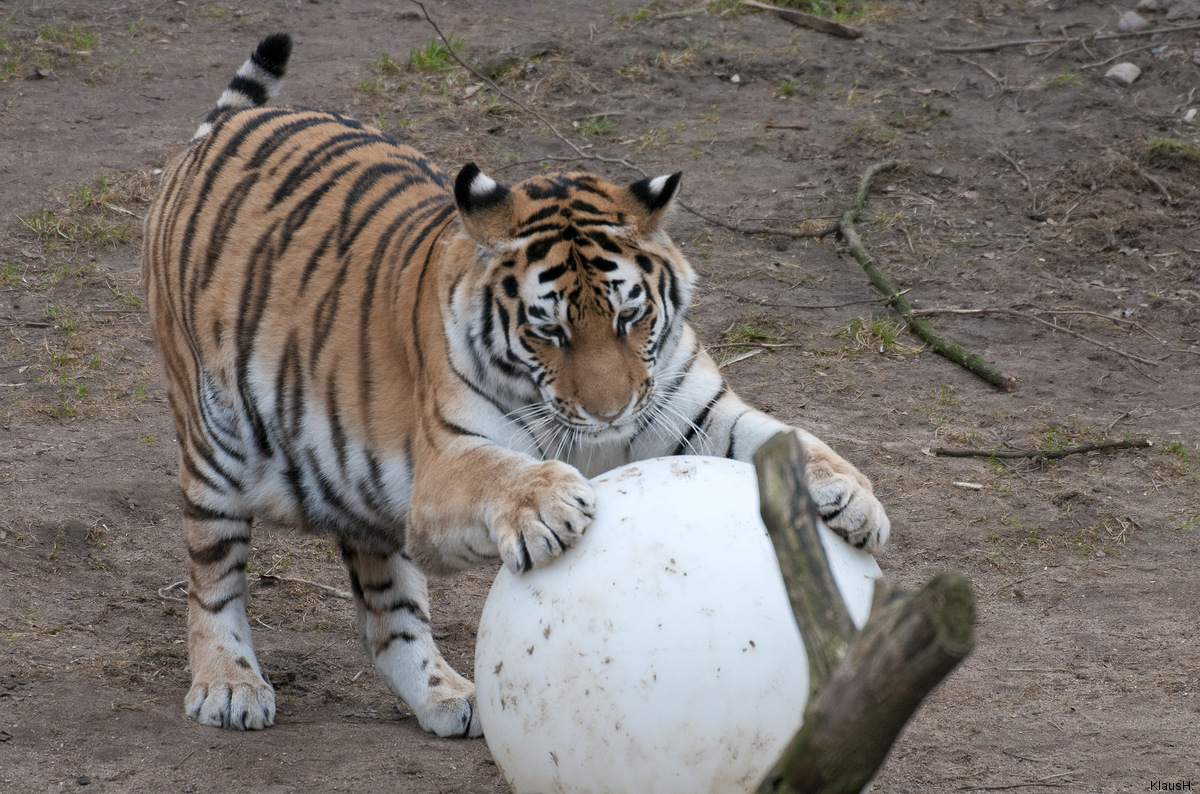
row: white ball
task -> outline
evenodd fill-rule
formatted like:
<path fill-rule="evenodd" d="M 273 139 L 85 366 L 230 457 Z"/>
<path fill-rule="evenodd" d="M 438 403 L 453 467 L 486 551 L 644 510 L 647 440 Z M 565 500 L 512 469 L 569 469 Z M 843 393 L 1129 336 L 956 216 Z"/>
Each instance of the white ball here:
<path fill-rule="evenodd" d="M 807 660 L 770 540 L 760 518 L 756 473 L 750 464 L 709 457 L 669 457 L 629 464 L 593 479 L 598 499 L 597 517 L 577 545 L 546 568 L 519 576 L 501 569 L 481 616 L 476 652 L 477 705 L 488 746 L 505 777 L 518 793 L 741 792 L 752 790 L 800 726 L 808 688 Z M 865 623 L 879 569 L 871 555 L 852 548 L 822 525 L 818 528 L 837 583 L 856 625 Z"/>

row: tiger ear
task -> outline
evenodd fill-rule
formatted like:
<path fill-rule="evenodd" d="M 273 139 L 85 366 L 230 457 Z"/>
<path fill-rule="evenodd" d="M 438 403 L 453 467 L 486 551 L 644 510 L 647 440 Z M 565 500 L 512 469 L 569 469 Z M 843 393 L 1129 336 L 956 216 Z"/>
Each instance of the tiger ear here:
<path fill-rule="evenodd" d="M 465 231 L 475 240 L 486 247 L 511 238 L 513 233 L 513 218 L 512 203 L 509 188 L 497 182 L 485 174 L 473 162 L 465 165 L 456 177 L 454 195 L 460 218 Z"/>
<path fill-rule="evenodd" d="M 644 236 L 653 233 L 669 213 L 682 178 L 682 171 L 673 174 L 644 179 L 634 183 L 628 187 L 628 191 L 635 200 L 635 206 L 641 211 L 637 213 L 638 233 Z"/>

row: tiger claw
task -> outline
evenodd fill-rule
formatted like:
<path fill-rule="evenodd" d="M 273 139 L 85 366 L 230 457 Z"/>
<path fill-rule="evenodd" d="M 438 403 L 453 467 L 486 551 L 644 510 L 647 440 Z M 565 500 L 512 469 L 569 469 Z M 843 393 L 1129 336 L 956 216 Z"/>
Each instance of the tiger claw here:
<path fill-rule="evenodd" d="M 496 509 L 495 514 L 499 516 L 493 527 L 501 558 L 513 573 L 523 573 L 546 565 L 576 543 L 591 521 L 595 511 L 595 497 L 590 484 L 572 467 L 556 460 L 535 464 L 533 474 L 521 478 L 521 486 L 509 494 L 510 502 Z"/>

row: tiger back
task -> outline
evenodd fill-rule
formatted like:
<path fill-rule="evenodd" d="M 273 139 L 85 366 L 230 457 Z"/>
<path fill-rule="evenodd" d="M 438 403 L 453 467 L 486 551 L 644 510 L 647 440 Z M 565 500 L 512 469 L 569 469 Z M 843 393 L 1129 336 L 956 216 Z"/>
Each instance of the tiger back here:
<path fill-rule="evenodd" d="M 245 606 L 251 519 L 276 518 L 338 539 L 356 601 L 359 635 L 386 685 L 412 707 L 422 727 L 442 735 L 479 734 L 471 684 L 443 661 L 430 632 L 425 576 L 499 558 L 517 573 L 547 564 L 570 547 L 590 523 L 595 503 L 588 477 L 625 462 L 666 454 L 709 454 L 748 459 L 763 441 L 788 426 L 745 405 L 728 387 L 684 319 L 695 275 L 663 227 L 681 180 L 679 173 L 617 186 L 588 173 L 542 174 L 506 187 L 468 163 L 453 181 L 423 155 L 369 126 L 329 111 L 262 106 L 277 91 L 291 48 L 290 37 L 278 33 L 259 44 L 180 158 L 169 168 L 145 223 L 144 264 L 148 303 L 161 355 L 180 448 L 180 476 L 190 563 L 189 644 L 193 681 L 184 705 L 189 715 L 205 723 L 237 728 L 263 728 L 274 722 L 274 694 L 254 655 Z M 875 549 L 887 539 L 888 522 L 865 477 L 815 437 L 796 429 L 807 450 L 813 495 L 828 524 L 857 545 Z"/>

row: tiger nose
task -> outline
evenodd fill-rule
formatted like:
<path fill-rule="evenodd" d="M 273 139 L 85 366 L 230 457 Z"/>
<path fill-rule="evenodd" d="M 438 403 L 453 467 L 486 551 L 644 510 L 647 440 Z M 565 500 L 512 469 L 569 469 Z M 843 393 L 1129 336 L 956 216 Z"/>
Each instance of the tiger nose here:
<path fill-rule="evenodd" d="M 603 413 L 599 411 L 590 411 L 581 404 L 579 406 L 579 410 L 582 415 L 588 418 L 593 419 L 606 424 L 610 424 L 616 421 L 626 414 L 636 401 L 636 395 L 633 395 L 628 403 L 611 413 Z"/>

